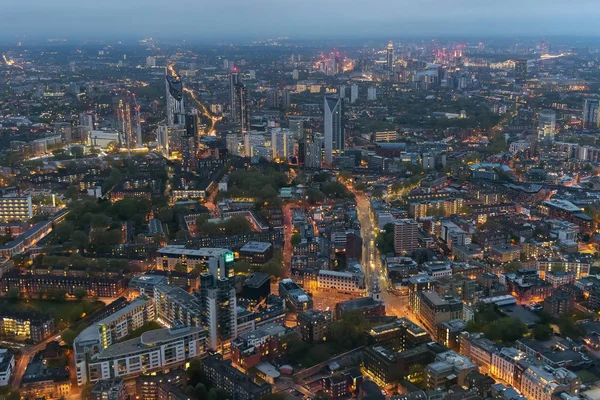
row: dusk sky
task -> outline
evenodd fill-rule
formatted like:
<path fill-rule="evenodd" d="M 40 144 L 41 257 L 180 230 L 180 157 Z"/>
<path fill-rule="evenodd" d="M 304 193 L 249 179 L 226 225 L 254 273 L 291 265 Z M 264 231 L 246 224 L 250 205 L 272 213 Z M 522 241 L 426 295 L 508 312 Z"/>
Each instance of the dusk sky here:
<path fill-rule="evenodd" d="M 442 35 L 470 36 L 567 35 L 597 36 L 600 32 L 597 22 L 600 17 L 600 2 L 596 0 L 373 0 L 366 1 L 348 0 L 180 0 L 171 2 L 163 0 L 22 0 L 0 0 L 0 37 L 4 39 L 29 37 L 38 38 L 100 39 L 107 38 L 138 39 L 144 37 L 186 39 L 191 41 L 246 40 L 279 36 L 288 36 L 296 39 L 338 37 L 389 37 Z"/>

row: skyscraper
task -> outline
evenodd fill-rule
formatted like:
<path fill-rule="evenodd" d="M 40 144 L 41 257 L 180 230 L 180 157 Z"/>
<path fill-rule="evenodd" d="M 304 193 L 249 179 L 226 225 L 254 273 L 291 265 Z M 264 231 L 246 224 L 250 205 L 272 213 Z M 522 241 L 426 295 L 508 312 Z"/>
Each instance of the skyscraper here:
<path fill-rule="evenodd" d="M 291 119 L 289 122 L 289 127 L 290 131 L 294 132 L 294 135 L 297 140 L 303 140 L 305 137 L 304 119 Z"/>
<path fill-rule="evenodd" d="M 515 61 L 515 83 L 518 84 L 522 84 L 526 82 L 527 80 L 527 76 L 528 72 L 527 67 L 527 60 L 525 59 L 519 59 Z"/>
<path fill-rule="evenodd" d="M 281 108 L 285 109 L 289 109 L 291 105 L 291 94 L 289 89 L 285 89 L 281 91 Z"/>
<path fill-rule="evenodd" d="M 306 168 L 315 169 L 321 168 L 324 139 L 321 135 L 315 135 L 308 137 L 304 145 L 304 164 Z"/>
<path fill-rule="evenodd" d="M 278 159 L 287 162 L 291 157 L 295 155 L 295 143 L 294 134 L 291 130 L 279 128 L 274 128 L 271 132 L 271 142 L 272 154 L 273 158 Z"/>
<path fill-rule="evenodd" d="M 169 70 L 166 70 L 165 81 L 166 86 L 167 120 L 167 125 L 180 124 L 185 123 L 184 118 L 185 109 L 184 105 L 183 84 L 179 76 L 178 76 L 173 73 L 169 73 Z"/>
<path fill-rule="evenodd" d="M 239 75 L 238 73 L 234 71 L 229 76 L 230 103 L 230 107 L 231 117 L 233 122 L 237 122 L 236 117 L 237 119 L 237 116 L 235 110 L 235 86 L 239 83 L 240 83 Z"/>
<path fill-rule="evenodd" d="M 355 103 L 358 98 L 358 92 L 359 88 L 357 84 L 352 84 L 351 87 L 350 100 L 351 104 Z"/>
<path fill-rule="evenodd" d="M 556 129 L 556 112 L 551 109 L 545 109 L 540 112 L 538 119 L 538 140 L 544 141 L 553 142 L 555 137 Z"/>
<path fill-rule="evenodd" d="M 238 83 L 234 85 L 233 99 L 234 99 L 232 111 L 232 115 L 234 120 L 237 124 L 241 126 L 241 132 L 246 132 L 250 130 L 249 106 L 248 105 L 248 92 L 246 87 L 242 83 Z"/>
<path fill-rule="evenodd" d="M 394 65 L 394 52 L 393 43 L 391 42 L 390 41 L 387 47 L 386 60 L 386 67 L 388 71 L 393 71 Z"/>
<path fill-rule="evenodd" d="M 344 110 L 343 109 L 343 100 L 338 97 L 329 96 L 325 96 L 324 103 L 324 146 L 325 152 L 324 156 L 326 164 L 332 164 L 333 156 L 343 154 L 345 147 L 345 143 L 343 119 Z"/>
<path fill-rule="evenodd" d="M 197 148 L 198 126 L 198 115 L 188 114 L 185 119 L 186 123 L 185 136 L 182 137 L 182 143 L 181 147 L 182 157 L 182 163 L 183 171 L 189 173 L 195 171 L 197 164 L 197 158 L 196 154 Z"/>
<path fill-rule="evenodd" d="M 367 100 L 370 101 L 375 101 L 377 98 L 377 89 L 374 87 L 369 87 L 367 90 Z"/>
<path fill-rule="evenodd" d="M 600 123 L 600 119 L 598 118 L 598 114 L 600 107 L 600 100 L 591 98 L 585 98 L 583 108 L 582 122 L 583 128 L 593 128 L 598 127 Z"/>

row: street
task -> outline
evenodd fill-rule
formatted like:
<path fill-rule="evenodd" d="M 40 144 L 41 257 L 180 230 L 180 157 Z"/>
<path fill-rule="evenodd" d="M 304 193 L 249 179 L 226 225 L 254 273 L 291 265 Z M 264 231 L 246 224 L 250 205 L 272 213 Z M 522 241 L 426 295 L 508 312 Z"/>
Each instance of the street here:
<path fill-rule="evenodd" d="M 373 278 L 378 279 L 381 292 L 381 296 L 386 305 L 386 314 L 400 317 L 406 317 L 419 326 L 423 327 L 416 315 L 409 310 L 408 305 L 408 296 L 399 296 L 391 293 L 383 265 L 375 245 L 376 236 L 375 223 L 374 219 L 370 211 L 370 203 L 364 194 L 349 188 L 355 194 L 357 207 L 358 217 L 361 227 L 361 235 L 363 239 L 363 266 L 369 287 L 372 283 Z"/>

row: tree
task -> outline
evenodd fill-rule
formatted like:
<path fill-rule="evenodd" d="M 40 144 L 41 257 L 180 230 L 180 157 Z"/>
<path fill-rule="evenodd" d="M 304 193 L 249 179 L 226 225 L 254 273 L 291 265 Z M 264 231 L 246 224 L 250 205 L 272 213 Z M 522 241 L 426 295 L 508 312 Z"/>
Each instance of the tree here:
<path fill-rule="evenodd" d="M 513 260 L 504 265 L 504 272 L 515 272 L 522 267 L 522 263 L 521 262 L 517 260 Z"/>
<path fill-rule="evenodd" d="M 281 277 L 283 275 L 283 271 L 282 264 L 279 260 L 275 260 L 273 257 L 272 259 L 263 264 L 261 268 L 261 272 L 265 273 L 271 276 L 277 277 Z"/>
<path fill-rule="evenodd" d="M 10 288 L 7 293 L 6 296 L 11 302 L 17 301 L 19 298 L 21 294 L 18 288 Z"/>
<path fill-rule="evenodd" d="M 558 322 L 558 326 L 562 335 L 575 339 L 580 337 L 584 335 L 585 333 L 584 329 L 580 325 L 576 324 L 574 317 L 567 313 L 559 315 Z"/>
<path fill-rule="evenodd" d="M 183 265 L 179 262 L 177 262 L 174 267 L 174 270 L 177 272 L 183 272 L 187 273 L 187 267 Z"/>
<path fill-rule="evenodd" d="M 325 201 L 326 197 L 324 193 L 319 190 L 311 188 L 310 188 L 306 190 L 306 195 L 307 199 L 310 204 L 315 204 L 322 203 Z"/>
<path fill-rule="evenodd" d="M 422 383 L 424 379 L 424 369 L 423 365 L 419 364 L 414 364 L 409 367 L 408 378 L 408 380 L 412 383 L 417 385 Z"/>
<path fill-rule="evenodd" d="M 292 246 L 296 246 L 301 243 L 302 238 L 300 234 L 298 233 L 294 233 L 291 238 L 291 242 Z"/>
<path fill-rule="evenodd" d="M 541 341 L 545 341 L 550 339 L 552 337 L 553 333 L 553 332 L 552 328 L 548 325 L 536 324 L 533 328 L 532 330 L 532 334 L 535 340 Z"/>
<path fill-rule="evenodd" d="M 251 264 L 247 261 L 243 260 L 239 260 L 234 263 L 234 272 L 237 274 L 245 274 L 249 273 L 251 269 Z"/>
<path fill-rule="evenodd" d="M 194 386 L 198 384 L 206 381 L 206 377 L 204 375 L 202 367 L 202 361 L 198 359 L 193 359 L 190 363 L 186 371 L 189 383 Z"/>
<path fill-rule="evenodd" d="M 82 249 L 86 248 L 89 244 L 89 238 L 85 232 L 80 230 L 78 230 L 73 233 L 71 241 L 72 246 L 77 249 Z"/>
<path fill-rule="evenodd" d="M 76 298 L 80 301 L 82 301 L 87 295 L 87 290 L 84 288 L 76 288 L 73 293 Z"/>

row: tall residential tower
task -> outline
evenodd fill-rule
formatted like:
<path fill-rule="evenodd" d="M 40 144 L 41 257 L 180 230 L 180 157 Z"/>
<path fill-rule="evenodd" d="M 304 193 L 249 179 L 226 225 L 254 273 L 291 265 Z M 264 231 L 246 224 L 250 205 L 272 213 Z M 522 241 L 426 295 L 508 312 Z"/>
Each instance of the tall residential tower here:
<path fill-rule="evenodd" d="M 329 96 L 325 96 L 324 101 L 324 137 L 325 141 L 324 146 L 324 159 L 327 164 L 332 164 L 333 157 L 344 153 L 345 145 L 343 118 L 344 111 L 343 108 L 343 100 L 338 97 Z"/>

